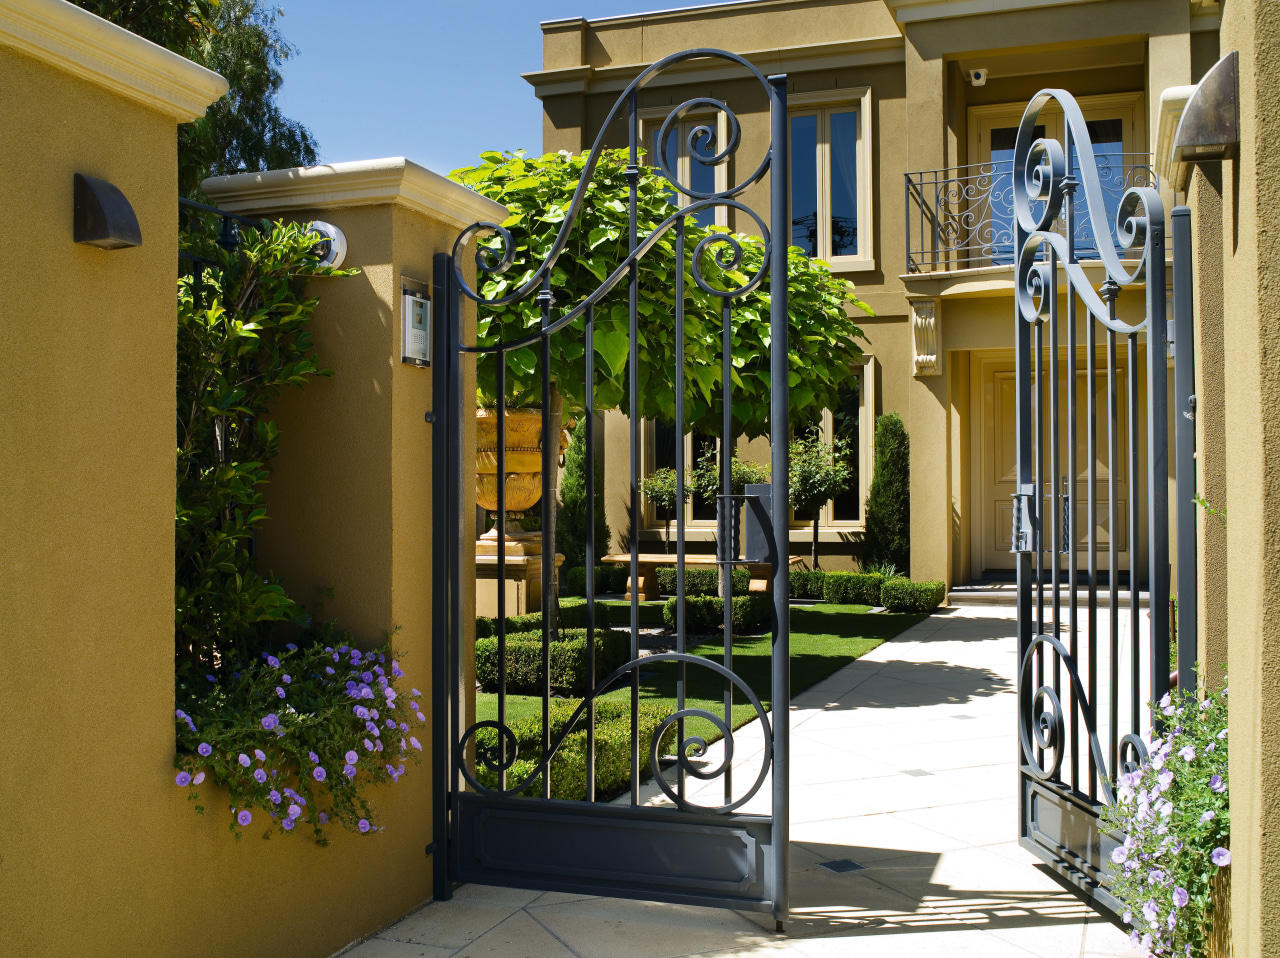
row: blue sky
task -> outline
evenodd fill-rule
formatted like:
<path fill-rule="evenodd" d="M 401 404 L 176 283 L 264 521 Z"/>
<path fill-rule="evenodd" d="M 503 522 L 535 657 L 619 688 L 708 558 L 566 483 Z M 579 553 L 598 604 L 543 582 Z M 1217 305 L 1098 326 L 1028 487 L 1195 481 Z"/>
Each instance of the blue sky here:
<path fill-rule="evenodd" d="M 576 16 L 601 17 L 688 5 L 658 0 L 447 0 L 277 0 L 286 15 L 278 21 L 284 36 L 299 48 L 299 55 L 285 64 L 280 102 L 285 114 L 306 124 L 318 140 L 323 163 L 402 155 L 442 173 L 474 162 L 480 150 L 524 148 L 533 152 L 541 149 L 541 105 L 520 74 L 541 68 L 541 21 Z"/>

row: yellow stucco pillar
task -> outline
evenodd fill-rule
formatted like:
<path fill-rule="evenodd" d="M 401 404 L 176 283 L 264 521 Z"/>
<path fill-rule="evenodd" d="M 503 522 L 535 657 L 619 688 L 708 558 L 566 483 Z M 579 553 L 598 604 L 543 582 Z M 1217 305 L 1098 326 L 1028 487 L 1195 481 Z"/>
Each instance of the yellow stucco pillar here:
<path fill-rule="evenodd" d="M 1236 958 L 1260 958 L 1280 955 L 1280 618 L 1275 611 L 1280 603 L 1280 242 L 1274 225 L 1280 208 L 1280 18 L 1270 0 L 1231 0 L 1223 6 L 1221 50 L 1239 52 L 1239 146 L 1237 159 L 1223 164 L 1223 289 L 1229 622 L 1228 655 L 1230 686 L 1230 783 L 1233 856 L 1231 902 L 1233 943 Z"/>

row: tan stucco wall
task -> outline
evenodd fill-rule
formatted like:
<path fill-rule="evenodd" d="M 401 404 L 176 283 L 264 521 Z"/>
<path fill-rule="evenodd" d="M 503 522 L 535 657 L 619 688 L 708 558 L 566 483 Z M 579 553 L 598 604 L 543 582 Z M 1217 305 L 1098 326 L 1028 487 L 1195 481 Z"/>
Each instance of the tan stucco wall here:
<path fill-rule="evenodd" d="M 1280 23 L 1270 2 L 1231 0 L 1224 5 L 1221 38 L 1222 51 L 1239 50 L 1240 143 L 1237 159 L 1223 164 L 1223 296 L 1225 377 L 1226 477 L 1230 642 L 1228 652 L 1231 692 L 1232 916 L 1234 953 L 1241 958 L 1280 955 L 1280 619 L 1274 614 L 1280 590 L 1280 328 L 1280 244 L 1271 225 L 1280 206 L 1280 101 Z"/>

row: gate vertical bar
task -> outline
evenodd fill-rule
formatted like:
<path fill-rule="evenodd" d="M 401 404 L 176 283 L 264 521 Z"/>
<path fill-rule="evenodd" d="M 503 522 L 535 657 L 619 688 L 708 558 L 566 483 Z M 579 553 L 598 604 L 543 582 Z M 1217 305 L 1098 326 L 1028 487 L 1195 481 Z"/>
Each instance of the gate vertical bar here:
<path fill-rule="evenodd" d="M 737 554 L 734 544 L 737 531 L 737 515 L 732 494 L 732 466 L 734 450 L 734 439 L 732 431 L 732 316 L 729 298 L 723 298 L 722 303 L 722 449 L 721 453 L 722 485 L 719 508 L 721 540 L 720 547 L 722 564 L 724 641 L 723 664 L 731 673 L 733 668 L 732 590 L 732 575 Z M 734 690 L 732 682 L 726 677 L 722 695 L 726 727 L 733 728 L 733 704 Z M 725 804 L 732 802 L 732 764 L 725 769 L 723 786 Z"/>
<path fill-rule="evenodd" d="M 630 654 L 632 660 L 639 659 L 639 539 L 640 527 L 638 473 L 639 466 L 638 363 L 638 265 L 633 259 L 628 269 L 629 367 L 628 377 L 630 516 L 631 633 Z M 629 162 L 625 173 L 628 184 L 628 253 L 634 254 L 638 244 L 637 204 L 639 175 L 638 156 L 638 100 L 634 89 L 629 96 L 628 112 Z M 631 806 L 639 806 L 639 671 L 633 669 L 631 683 Z"/>
<path fill-rule="evenodd" d="M 449 508 L 444 521 L 449 574 L 448 591 L 448 678 L 451 688 L 447 701 L 449 713 L 446 729 L 449 736 L 448 777 L 451 797 L 458 793 L 461 780 L 460 768 L 467 758 L 457 733 L 465 727 L 466 659 L 463 648 L 462 595 L 462 555 L 461 514 L 463 500 L 463 441 L 462 410 L 469 408 L 463 401 L 462 359 L 459 350 L 462 341 L 463 309 L 457 279 L 457 265 L 454 261 L 450 270 L 445 303 L 446 385 L 447 395 L 445 409 L 447 417 L 445 469 L 449 488 Z M 450 882 L 457 871 L 458 837 L 457 822 L 451 800 L 448 859 Z M 444 894 L 451 898 L 451 890 L 446 888 Z"/>
<path fill-rule="evenodd" d="M 1174 337 L 1175 361 L 1174 384 L 1177 541 L 1177 644 L 1178 689 L 1188 695 L 1196 691 L 1198 677 L 1194 672 L 1198 649 L 1198 590 L 1195 450 L 1196 446 L 1194 365 L 1195 361 L 1192 298 L 1191 230 L 1190 209 L 1183 205 L 1172 210 Z"/>
<path fill-rule="evenodd" d="M 1149 602 L 1152 656 L 1151 701 L 1158 702 L 1169 690 L 1169 622 L 1167 612 L 1170 574 L 1168 532 L 1168 457 L 1167 348 L 1164 217 L 1162 210 L 1148 212 L 1151 247 L 1160 253 L 1149 258 L 1146 282 L 1147 317 L 1147 426 L 1149 497 L 1148 529 L 1150 542 Z"/>
<path fill-rule="evenodd" d="M 676 617 L 676 652 L 682 654 L 687 651 L 686 642 L 684 508 L 685 482 L 684 409 L 684 359 L 685 323 L 684 310 L 685 280 L 684 274 L 685 252 L 685 222 L 683 218 L 676 222 L 675 261 L 676 267 L 675 280 L 676 367 L 674 373 L 676 405 L 675 414 L 675 463 L 677 491 L 675 508 L 677 512 Z M 677 664 L 677 710 L 682 713 L 685 708 L 686 682 L 686 664 L 682 661 Z M 683 762 L 677 762 L 677 795 L 683 800 L 686 794 L 686 774 Z M 680 718 L 677 729 L 677 743 L 685 742 L 685 720 Z"/>
<path fill-rule="evenodd" d="M 432 576 L 432 759 L 433 847 L 432 857 L 433 899 L 446 901 L 452 896 L 448 865 L 449 829 L 450 760 L 454 736 L 450 720 L 453 683 L 450 671 L 449 638 L 453 617 L 449 604 L 449 583 L 453 575 L 447 531 L 452 491 L 450 484 L 449 433 L 457 418 L 450 404 L 449 381 L 457 355 L 451 344 L 452 313 L 449 308 L 452 267 L 448 254 L 438 253 L 433 256 L 432 291 L 438 314 L 433 331 L 432 432 L 432 505 L 433 527 Z"/>
<path fill-rule="evenodd" d="M 789 524 L 786 519 L 788 503 L 789 431 L 789 314 L 788 309 L 789 161 L 786 75 L 770 76 L 771 96 L 770 227 L 771 353 L 771 406 L 770 411 L 772 527 L 775 557 L 772 579 L 774 610 L 774 637 L 772 663 L 772 727 L 774 754 L 772 793 L 775 896 L 773 906 L 775 922 L 785 922 L 788 912 L 789 842 L 789 711 L 790 707 L 789 618 Z"/>
<path fill-rule="evenodd" d="M 556 487 L 556 465 L 559 449 L 559 435 L 552 436 L 551 357 L 550 335 L 545 332 L 550 324 L 552 297 L 549 269 L 544 275 L 541 290 L 537 297 L 541 312 L 542 428 L 542 493 L 541 498 L 542 582 L 542 753 L 545 759 L 550 754 L 550 701 L 551 697 L 550 648 L 555 590 L 555 543 L 552 534 L 552 495 Z M 551 775 L 549 763 L 542 777 L 542 793 L 544 799 L 551 797 Z"/>
<path fill-rule="evenodd" d="M 594 440 L 595 418 L 594 387 L 594 305 L 587 305 L 584 324 L 585 384 L 585 456 L 586 462 L 585 491 L 587 515 L 585 543 L 585 585 L 587 608 L 586 624 L 587 636 L 587 672 L 589 685 L 594 685 L 597 679 L 595 649 L 595 570 L 596 554 L 595 531 L 595 449 Z M 587 802 L 595 802 L 595 697 L 588 700 L 586 738 Z M 606 551 L 610 544 L 604 543 Z"/>

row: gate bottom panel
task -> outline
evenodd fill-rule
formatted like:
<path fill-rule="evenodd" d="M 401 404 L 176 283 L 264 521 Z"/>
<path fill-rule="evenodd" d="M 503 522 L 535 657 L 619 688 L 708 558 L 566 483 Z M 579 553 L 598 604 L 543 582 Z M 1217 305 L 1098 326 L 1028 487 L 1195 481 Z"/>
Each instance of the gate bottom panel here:
<path fill-rule="evenodd" d="M 455 830 L 454 881 L 766 911 L 772 908 L 773 841 L 771 819 L 745 815 L 709 815 L 652 808 L 522 799 L 496 799 L 464 793 L 452 796 Z"/>
<path fill-rule="evenodd" d="M 1119 844 L 1114 836 L 1103 830 L 1099 817 L 1101 806 L 1084 798 L 1053 788 L 1051 784 L 1040 781 L 1025 772 L 1021 775 L 1024 819 L 1021 826 L 1020 844 L 1038 856 L 1060 876 L 1091 899 L 1092 903 L 1117 915 L 1123 910 L 1123 906 L 1102 884 L 1109 869 L 1111 852 Z"/>

